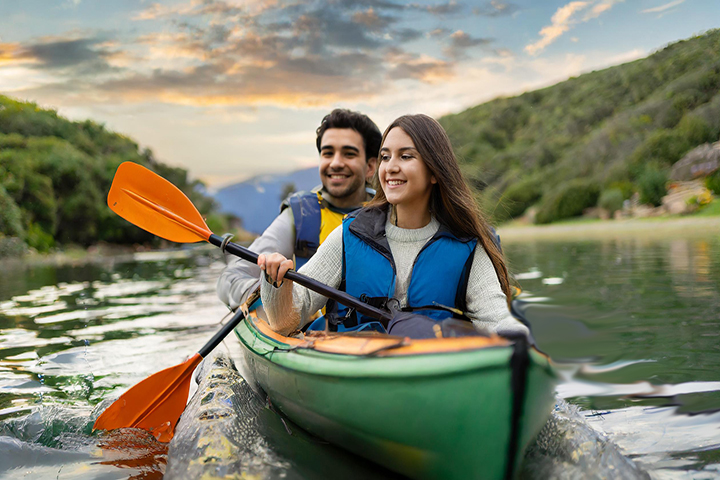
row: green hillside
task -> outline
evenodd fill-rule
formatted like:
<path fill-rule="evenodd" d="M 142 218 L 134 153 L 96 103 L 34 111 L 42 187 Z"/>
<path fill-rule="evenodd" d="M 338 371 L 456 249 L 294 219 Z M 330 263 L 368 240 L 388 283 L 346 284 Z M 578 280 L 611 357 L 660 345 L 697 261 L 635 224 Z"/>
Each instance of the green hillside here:
<path fill-rule="evenodd" d="M 573 78 L 559 84 L 511 98 L 501 98 L 440 119 L 450 136 L 468 179 L 479 191 L 478 200 L 497 223 L 522 215 L 531 205 L 538 208 L 536 222 L 544 223 L 579 215 L 583 209 L 614 198 L 620 201 L 637 190 L 648 203 L 658 203 L 658 188 L 663 189 L 669 168 L 689 150 L 702 143 L 718 140 L 720 133 L 720 29 L 673 44 L 644 59 Z"/>
<path fill-rule="evenodd" d="M 198 181 L 188 181 L 186 170 L 167 166 L 155 160 L 150 149 L 140 151 L 137 144 L 129 138 L 107 130 L 101 125 L 91 121 L 72 122 L 58 115 L 55 111 L 43 109 L 32 103 L 20 102 L 0 95 L 0 256 L 22 252 L 27 245 L 43 252 L 55 246 L 72 244 L 86 246 L 100 242 L 119 244 L 156 242 L 156 238 L 133 226 L 110 211 L 105 202 L 115 170 L 124 161 L 137 162 L 157 172 L 174 183 L 188 195 L 204 215 L 213 210 L 213 201 L 200 193 Z"/>

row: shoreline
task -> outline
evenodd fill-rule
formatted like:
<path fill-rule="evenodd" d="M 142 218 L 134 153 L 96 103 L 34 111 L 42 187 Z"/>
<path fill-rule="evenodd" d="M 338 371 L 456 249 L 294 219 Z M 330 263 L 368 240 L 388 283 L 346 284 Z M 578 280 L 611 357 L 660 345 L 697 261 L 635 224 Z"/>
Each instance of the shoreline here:
<path fill-rule="evenodd" d="M 177 244 L 170 247 L 166 245 L 158 248 L 150 248 L 139 245 L 115 245 L 103 243 L 86 248 L 76 247 L 71 247 L 48 253 L 29 253 L 21 257 L 0 257 L 0 266 L 9 269 L 24 266 L 77 266 L 92 263 L 98 263 L 139 260 L 153 257 L 160 253 L 169 256 L 186 256 L 196 249 L 202 248 L 213 249 L 211 247 L 199 244 Z"/>
<path fill-rule="evenodd" d="M 500 226 L 497 230 L 502 242 L 509 243 L 521 243 L 526 241 L 545 240 L 549 241 L 568 240 L 587 240 L 633 238 L 641 237 L 658 239 L 671 235 L 680 237 L 720 235 L 720 217 L 711 216 L 703 217 L 689 216 L 685 217 L 658 217 L 638 219 L 616 220 L 584 220 L 545 225 L 514 225 Z"/>
<path fill-rule="evenodd" d="M 708 216 L 702 217 L 689 216 L 685 217 L 657 217 L 638 219 L 616 220 L 578 220 L 547 225 L 521 224 L 513 223 L 498 227 L 497 231 L 503 243 L 512 244 L 532 241 L 593 240 L 631 238 L 659 239 L 667 236 L 682 237 L 694 236 L 699 237 L 720 236 L 720 216 Z M 22 265 L 77 265 L 110 261 L 116 261 L 121 258 L 132 259 L 159 252 L 175 252 L 182 255 L 197 247 L 179 246 L 167 248 L 168 246 L 152 249 L 138 245 L 130 246 L 103 244 L 98 244 L 85 249 L 76 246 L 46 254 L 30 253 L 21 257 L 0 257 L 0 266 L 11 267 Z"/>

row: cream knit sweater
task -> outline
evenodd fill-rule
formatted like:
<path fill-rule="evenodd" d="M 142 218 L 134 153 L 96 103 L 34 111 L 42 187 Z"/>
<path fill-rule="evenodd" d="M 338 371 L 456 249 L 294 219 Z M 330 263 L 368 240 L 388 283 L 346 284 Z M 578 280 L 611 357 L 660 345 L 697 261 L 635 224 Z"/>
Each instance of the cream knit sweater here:
<path fill-rule="evenodd" d="M 475 251 L 467 292 L 467 313 L 478 330 L 494 332 L 499 330 L 528 333 L 527 328 L 509 314 L 506 300 L 490 258 L 479 244 Z M 278 289 L 268 282 L 261 282 L 261 292 L 264 308 L 275 331 L 286 334 L 296 330 L 308 323 L 311 316 L 325 305 L 327 300 L 324 296 L 286 280 Z M 403 307 L 407 305 L 407 289 L 410 281 L 412 266 L 421 249 L 439 228 L 439 222 L 433 217 L 427 226 L 417 229 L 400 228 L 387 221 L 385 226 L 387 239 L 396 265 L 397 273 L 395 296 Z M 337 289 L 341 282 L 342 256 L 342 226 L 330 234 L 314 256 L 298 271 L 303 274 Z"/>

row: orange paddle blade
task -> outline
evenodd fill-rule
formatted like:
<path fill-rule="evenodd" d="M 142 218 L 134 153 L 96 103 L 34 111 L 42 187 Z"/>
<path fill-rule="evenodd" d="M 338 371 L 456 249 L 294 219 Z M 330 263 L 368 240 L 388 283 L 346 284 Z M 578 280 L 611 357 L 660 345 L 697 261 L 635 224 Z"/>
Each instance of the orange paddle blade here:
<path fill-rule="evenodd" d="M 124 162 L 118 168 L 108 195 L 108 205 L 115 213 L 137 226 L 153 234 L 177 243 L 192 243 L 207 240 L 212 234 L 201 215 L 184 193 L 171 183 L 152 171 L 138 164 L 131 162 Z"/>
<path fill-rule="evenodd" d="M 149 431 L 161 442 L 168 442 L 172 439 L 175 426 L 186 406 L 192 373 L 202 359 L 199 353 L 195 355 L 183 363 L 166 369 L 154 374 L 131 388 L 121 396 L 100 415 L 93 426 L 93 430 L 111 430 L 119 428 L 141 428 Z"/>

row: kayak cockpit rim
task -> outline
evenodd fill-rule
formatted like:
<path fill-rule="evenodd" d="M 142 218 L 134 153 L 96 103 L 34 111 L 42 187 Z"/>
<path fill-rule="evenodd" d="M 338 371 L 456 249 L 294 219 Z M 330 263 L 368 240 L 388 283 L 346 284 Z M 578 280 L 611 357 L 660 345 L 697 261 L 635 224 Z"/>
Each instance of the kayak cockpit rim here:
<path fill-rule="evenodd" d="M 462 352 L 499 347 L 508 347 L 512 345 L 511 341 L 499 336 L 475 336 L 429 339 L 412 340 L 407 338 L 385 335 L 354 335 L 332 334 L 328 336 L 313 336 L 302 339 L 284 336 L 272 330 L 265 321 L 251 314 L 244 322 L 259 336 L 273 344 L 278 351 L 289 350 L 312 350 L 323 353 L 358 356 L 394 357 L 399 356 Z"/>

